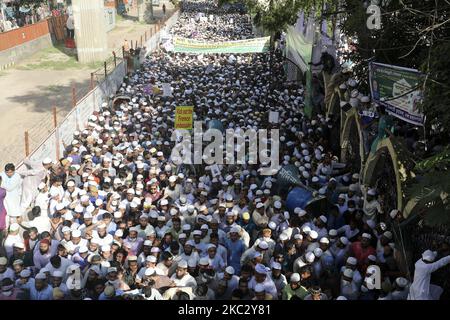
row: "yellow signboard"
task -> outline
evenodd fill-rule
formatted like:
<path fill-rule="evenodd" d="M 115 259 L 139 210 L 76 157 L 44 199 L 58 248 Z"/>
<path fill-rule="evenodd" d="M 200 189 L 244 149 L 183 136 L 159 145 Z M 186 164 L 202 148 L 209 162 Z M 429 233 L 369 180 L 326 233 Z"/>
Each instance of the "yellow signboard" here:
<path fill-rule="evenodd" d="M 192 129 L 193 119 L 193 106 L 178 106 L 177 108 L 176 106 L 175 121 L 175 129 L 179 129 L 190 130 Z"/>

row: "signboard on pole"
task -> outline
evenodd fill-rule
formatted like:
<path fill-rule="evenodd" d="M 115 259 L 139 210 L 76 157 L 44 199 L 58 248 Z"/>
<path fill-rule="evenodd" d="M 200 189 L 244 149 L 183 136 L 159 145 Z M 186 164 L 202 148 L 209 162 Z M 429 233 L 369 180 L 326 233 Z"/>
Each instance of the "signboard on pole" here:
<path fill-rule="evenodd" d="M 423 76 L 418 70 L 405 68 L 396 66 L 377 63 L 373 62 L 369 64 L 369 76 L 372 99 L 379 104 L 384 106 L 387 112 L 396 117 L 410 123 L 421 126 L 424 125 L 424 114 L 418 109 L 423 97 L 421 82 Z"/>
<path fill-rule="evenodd" d="M 269 117 L 269 123 L 279 123 L 279 112 L 271 111 L 270 110 Z"/>
<path fill-rule="evenodd" d="M 176 106 L 175 121 L 175 129 L 186 130 L 190 130 L 192 129 L 193 121 L 193 106 L 178 106 L 177 108 Z"/>

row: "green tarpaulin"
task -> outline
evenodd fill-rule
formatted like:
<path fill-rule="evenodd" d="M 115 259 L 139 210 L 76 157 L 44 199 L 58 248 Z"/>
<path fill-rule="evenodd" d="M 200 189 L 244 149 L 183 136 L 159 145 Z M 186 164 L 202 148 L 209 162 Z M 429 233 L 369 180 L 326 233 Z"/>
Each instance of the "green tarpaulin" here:
<path fill-rule="evenodd" d="M 313 43 L 308 41 L 301 33 L 292 26 L 289 26 L 286 32 L 286 56 L 289 60 L 297 65 L 306 75 L 305 105 L 305 115 L 310 118 L 312 114 L 312 77 L 311 69 L 309 63 L 311 62 L 312 56 Z"/>

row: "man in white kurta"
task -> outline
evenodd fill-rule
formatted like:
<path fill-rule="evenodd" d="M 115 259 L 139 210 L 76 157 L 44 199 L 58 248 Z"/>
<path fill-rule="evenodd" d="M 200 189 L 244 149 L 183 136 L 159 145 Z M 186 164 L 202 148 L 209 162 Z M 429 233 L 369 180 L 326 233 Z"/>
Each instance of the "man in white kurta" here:
<path fill-rule="evenodd" d="M 442 258 L 434 263 L 437 253 L 427 250 L 422 254 L 422 259 L 418 260 L 415 265 L 414 279 L 409 292 L 408 300 L 438 300 L 443 291 L 439 286 L 430 284 L 431 275 L 433 272 L 450 263 L 450 255 Z"/>
<path fill-rule="evenodd" d="M 186 261 L 184 260 L 180 260 L 182 261 L 178 262 L 177 269 L 175 273 L 171 276 L 171 280 L 174 282 L 177 287 L 190 287 L 193 291 L 197 287 L 197 283 L 194 277 L 193 277 L 187 272 L 187 268 L 188 266 Z"/>
<path fill-rule="evenodd" d="M 4 203 L 8 218 L 6 222 L 7 226 L 8 226 L 10 222 L 10 218 L 14 218 L 21 217 L 23 212 L 20 205 L 21 195 L 21 188 L 22 180 L 20 176 L 16 171 L 12 170 L 8 170 L 8 172 L 3 172 L 0 174 L 2 178 L 2 182 L 1 187 L 3 187 L 7 192 Z"/>

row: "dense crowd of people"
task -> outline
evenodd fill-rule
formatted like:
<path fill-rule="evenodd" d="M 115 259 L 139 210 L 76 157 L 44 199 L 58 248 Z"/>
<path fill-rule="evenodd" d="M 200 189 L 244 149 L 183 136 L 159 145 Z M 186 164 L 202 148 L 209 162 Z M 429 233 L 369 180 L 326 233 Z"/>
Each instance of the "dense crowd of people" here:
<path fill-rule="evenodd" d="M 304 116 L 303 87 L 286 83 L 280 51 L 276 52 L 270 64 L 270 53 L 197 55 L 159 51 L 149 55 L 141 69 L 128 76 L 117 93 L 120 98 L 103 103 L 99 111 L 90 117 L 86 127 L 75 134 L 62 159 L 43 159 L 39 164 L 27 159 L 20 171 L 10 163 L 0 175 L 0 229 L 2 233 L 0 252 L 0 300 L 30 299 L 35 300 L 110 300 L 121 299 L 154 300 L 294 300 L 377 300 L 437 299 L 443 290 L 430 283 L 431 272 L 450 262 L 450 256 L 442 257 L 428 249 L 416 264 L 412 284 L 399 262 L 397 249 L 394 243 L 395 227 L 402 218 L 398 210 L 383 212 L 376 189 L 360 184 L 359 175 L 330 152 L 331 120 L 320 114 L 310 119 Z M 220 174 L 213 174 L 212 165 L 175 165 L 172 155 L 175 107 L 184 105 L 194 105 L 194 119 L 202 122 L 205 130 L 217 119 L 225 129 L 243 130 L 275 128 L 280 130 L 280 166 L 294 165 L 298 170 L 301 184 L 327 199 L 327 206 L 320 211 L 302 207 L 288 208 L 286 201 L 289 190 L 281 184 L 275 169 L 270 176 L 262 175 L 263 164 L 226 164 L 218 166 Z M 172 34 L 198 38 L 212 41 L 233 40 L 251 36 L 247 15 L 235 12 L 229 13 L 198 1 L 183 4 L 182 22 L 173 26 Z M 156 86 L 169 83 L 172 88 L 171 96 L 149 95 L 145 90 L 149 83 Z M 279 111 L 279 123 L 268 123 L 270 111 Z M 199 12 L 212 20 L 198 20 Z M 265 141 L 270 145 L 277 142 L 269 138 Z"/>

